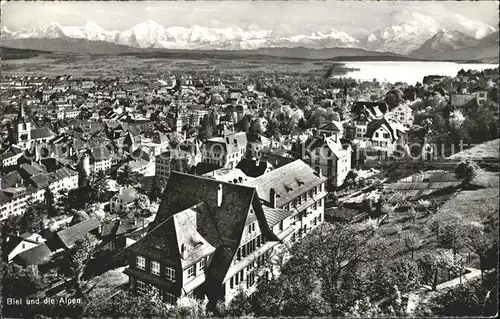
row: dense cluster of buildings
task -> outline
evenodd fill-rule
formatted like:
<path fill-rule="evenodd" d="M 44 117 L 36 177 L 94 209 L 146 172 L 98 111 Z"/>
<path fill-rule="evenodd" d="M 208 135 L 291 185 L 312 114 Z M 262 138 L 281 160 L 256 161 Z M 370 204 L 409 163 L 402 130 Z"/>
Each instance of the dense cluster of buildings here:
<path fill-rule="evenodd" d="M 254 81 L 241 77 L 220 78 L 166 75 L 160 78 L 76 79 L 70 76 L 46 77 L 3 78 L 0 86 L 2 97 L 2 123 L 0 159 L 0 220 L 4 221 L 13 215 L 22 215 L 28 202 L 45 200 L 47 189 L 57 197 L 66 191 L 78 188 L 80 176 L 103 172 L 108 180 L 115 180 L 125 169 L 142 177 L 139 184 L 118 186 L 108 203 L 110 215 L 117 215 L 135 205 L 136 199 L 151 189 L 152 179 L 164 190 L 158 209 L 150 219 L 90 219 L 59 230 L 48 241 L 38 234 L 6 234 L 9 242 L 5 260 L 23 265 L 38 265 L 55 252 L 66 249 L 86 233 L 95 234 L 105 249 L 116 252 L 126 248 L 128 255 L 129 289 L 141 293 L 153 293 L 170 303 L 183 296 L 208 296 L 210 302 L 228 301 L 242 288 L 252 292 L 257 282 L 269 274 L 268 259 L 284 245 L 295 242 L 324 222 L 325 197 L 328 191 L 341 186 L 352 167 L 354 149 L 364 149 L 368 158 L 391 158 L 401 145 L 407 144 L 414 117 L 412 108 L 403 102 L 392 108 L 384 101 L 375 102 L 363 97 L 381 89 L 367 82 L 365 92 L 356 92 L 357 100 L 345 96 L 358 89 L 329 89 L 332 97 L 325 105 L 339 105 L 335 99 L 340 94 L 340 102 L 348 105 L 349 114 L 337 120 L 323 120 L 317 126 L 285 134 L 266 133 L 272 120 L 283 115 L 287 103 L 256 89 Z M 485 90 L 478 89 L 471 92 L 462 89 L 451 95 L 451 105 L 479 105 L 486 100 Z M 257 133 L 240 124 L 250 115 L 264 129 Z M 424 85 L 438 85 L 444 78 L 432 76 L 424 78 Z M 200 131 L 211 129 L 210 135 L 199 139 Z M 464 73 L 462 77 L 475 76 Z"/>

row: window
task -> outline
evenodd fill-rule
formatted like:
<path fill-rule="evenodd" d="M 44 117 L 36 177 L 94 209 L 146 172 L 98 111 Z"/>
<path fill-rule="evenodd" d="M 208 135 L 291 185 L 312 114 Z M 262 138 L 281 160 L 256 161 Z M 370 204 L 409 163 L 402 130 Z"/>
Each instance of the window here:
<path fill-rule="evenodd" d="M 172 282 L 175 282 L 175 271 L 174 269 L 170 267 L 166 267 L 165 270 L 165 275 L 166 279 Z"/>
<path fill-rule="evenodd" d="M 234 287 L 234 280 L 233 276 L 230 280 L 230 289 L 233 289 Z"/>
<path fill-rule="evenodd" d="M 137 290 L 136 288 L 137 292 L 138 292 L 142 294 L 147 293 L 147 287 L 146 283 L 142 282 L 144 281 L 138 280 L 137 281 Z"/>
<path fill-rule="evenodd" d="M 383 136 L 385 138 L 389 138 L 389 134 L 388 133 L 384 133 Z M 403 118 L 400 119 L 403 120 Z"/>
<path fill-rule="evenodd" d="M 206 268 L 206 263 L 207 261 L 205 256 L 204 258 L 202 258 L 199 264 L 199 268 L 201 272 L 202 271 Z"/>
<path fill-rule="evenodd" d="M 379 133 L 377 131 L 375 134 L 375 137 L 379 138 L 377 137 L 379 137 Z"/>
<path fill-rule="evenodd" d="M 280 221 L 279 226 L 279 230 L 282 231 L 283 229 L 283 221 Z"/>
<path fill-rule="evenodd" d="M 188 278 L 191 278 L 196 276 L 196 264 L 188 268 Z"/>
<path fill-rule="evenodd" d="M 155 261 L 151 261 L 151 273 L 155 275 L 160 276 L 160 263 Z"/>
<path fill-rule="evenodd" d="M 165 295 L 165 300 L 167 303 L 174 304 L 176 303 L 176 299 L 178 299 L 173 294 L 166 292 Z"/>
<path fill-rule="evenodd" d="M 145 270 L 145 258 L 141 256 L 137 256 L 136 261 L 136 265 L 138 269 Z"/>

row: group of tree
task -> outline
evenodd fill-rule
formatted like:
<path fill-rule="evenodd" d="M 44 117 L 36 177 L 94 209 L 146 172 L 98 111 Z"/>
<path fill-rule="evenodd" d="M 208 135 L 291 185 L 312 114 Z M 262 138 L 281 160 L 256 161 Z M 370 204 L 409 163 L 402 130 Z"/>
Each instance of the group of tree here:
<path fill-rule="evenodd" d="M 279 277 L 273 276 L 264 277 L 257 285 L 257 291 L 249 297 L 242 293 L 227 307 L 219 307 L 220 312 L 235 316 L 252 314 L 256 316 L 345 316 L 351 314 L 356 305 L 367 297 L 373 300 L 392 299 L 398 290 L 404 292 L 415 288 L 418 284 L 417 267 L 415 262 L 403 258 L 394 260 L 388 257 L 388 252 L 384 245 L 376 236 L 353 225 L 335 226 L 323 224 L 309 234 L 289 250 L 281 253 L 292 254 L 282 263 L 276 263 Z M 273 274 L 273 269 L 266 269 L 269 273 Z M 387 305 L 384 311 L 390 312 Z"/>
<path fill-rule="evenodd" d="M 117 182 L 121 185 L 128 187 L 137 184 L 139 180 L 139 177 L 137 173 L 133 171 L 130 165 L 126 164 L 120 172 L 118 172 Z"/>

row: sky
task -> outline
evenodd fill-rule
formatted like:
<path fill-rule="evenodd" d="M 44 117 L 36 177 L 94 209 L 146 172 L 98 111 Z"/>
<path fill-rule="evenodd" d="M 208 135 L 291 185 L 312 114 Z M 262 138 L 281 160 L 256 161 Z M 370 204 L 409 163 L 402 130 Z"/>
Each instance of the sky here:
<path fill-rule="evenodd" d="M 105 29 L 122 31 L 144 21 L 153 20 L 161 24 L 165 27 L 178 26 L 190 27 L 196 25 L 206 27 L 240 27 L 244 29 L 266 29 L 283 35 L 304 34 L 316 31 L 325 31 L 332 28 L 352 34 L 366 34 L 384 26 L 404 22 L 404 16 L 397 13 L 403 10 L 418 11 L 437 20 L 445 20 L 450 24 L 456 23 L 458 17 L 462 16 L 470 19 L 498 25 L 498 1 L 414 1 L 282 1 L 146 1 L 94 2 L 88 1 L 40 2 L 2 1 L 2 26 L 6 26 L 13 31 L 25 28 L 44 26 L 53 21 L 59 22 L 62 26 L 78 26 L 92 20 Z"/>

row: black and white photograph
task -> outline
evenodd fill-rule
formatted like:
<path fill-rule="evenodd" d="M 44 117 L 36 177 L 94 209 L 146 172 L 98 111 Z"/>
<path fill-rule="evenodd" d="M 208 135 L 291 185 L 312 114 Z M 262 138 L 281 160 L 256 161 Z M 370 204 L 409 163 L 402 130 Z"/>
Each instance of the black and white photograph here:
<path fill-rule="evenodd" d="M 331 318 L 498 317 L 499 166 L 499 1 L 1 1 L 0 87 L 0 318 Z"/>

